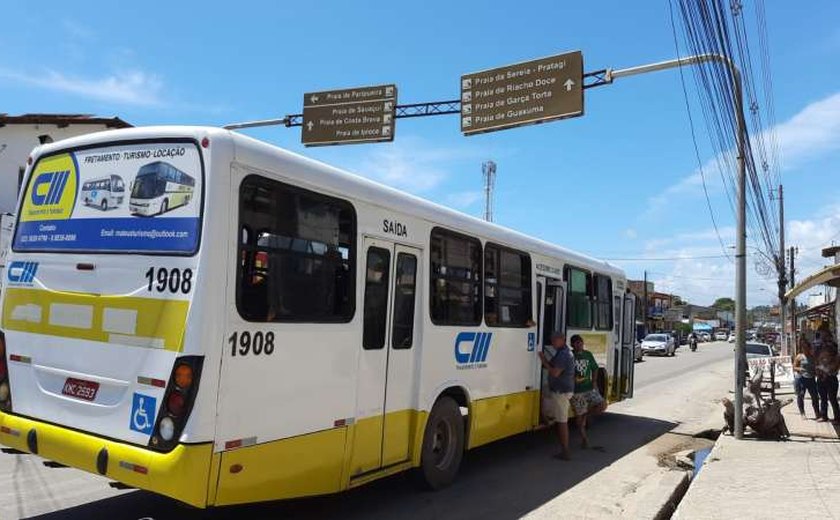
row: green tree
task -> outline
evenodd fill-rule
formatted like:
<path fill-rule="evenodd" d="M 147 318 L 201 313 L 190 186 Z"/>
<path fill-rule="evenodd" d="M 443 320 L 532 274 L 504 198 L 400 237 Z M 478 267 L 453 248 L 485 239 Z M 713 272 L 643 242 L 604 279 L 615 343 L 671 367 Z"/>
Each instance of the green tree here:
<path fill-rule="evenodd" d="M 722 311 L 730 311 L 730 312 L 735 310 L 735 301 L 731 298 L 727 297 L 723 297 L 715 300 L 715 301 L 711 306 Z"/>

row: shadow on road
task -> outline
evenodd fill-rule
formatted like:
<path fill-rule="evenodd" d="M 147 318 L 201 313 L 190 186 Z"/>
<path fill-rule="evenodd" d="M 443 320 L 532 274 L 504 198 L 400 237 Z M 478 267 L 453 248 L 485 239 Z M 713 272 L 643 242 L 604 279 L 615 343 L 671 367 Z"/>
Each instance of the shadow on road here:
<path fill-rule="evenodd" d="M 566 462 L 551 458 L 558 446 L 554 433 L 546 430 L 524 434 L 470 451 L 465 456 L 458 479 L 450 488 L 437 492 L 420 491 L 410 474 L 397 475 L 338 495 L 252 505 L 199 510 L 147 492 L 138 491 L 31 518 L 46 520 L 96 519 L 138 519 L 146 517 L 156 520 L 224 519 L 228 518 L 317 519 L 426 519 L 430 518 L 467 519 L 479 518 L 508 519 L 518 518 L 557 496 L 631 452 L 674 428 L 675 423 L 641 417 L 607 413 L 592 426 L 590 438 L 594 445 L 604 445 L 605 451 L 575 449 L 578 445 L 578 437 L 572 433 L 573 460 Z"/>

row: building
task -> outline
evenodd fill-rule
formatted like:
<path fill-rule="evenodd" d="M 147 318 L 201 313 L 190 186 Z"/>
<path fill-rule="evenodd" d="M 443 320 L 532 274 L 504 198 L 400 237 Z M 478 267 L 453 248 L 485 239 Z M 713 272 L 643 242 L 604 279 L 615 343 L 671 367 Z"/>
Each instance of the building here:
<path fill-rule="evenodd" d="M 71 137 L 110 129 L 125 128 L 133 126 L 117 117 L 105 118 L 82 114 L 25 114 L 16 116 L 0 113 L 0 214 L 14 213 L 18 194 L 21 186 L 27 159 L 32 149 L 41 144 L 48 143 Z"/>
<path fill-rule="evenodd" d="M 840 246 L 831 246 L 822 250 L 822 256 L 832 260 L 832 264 L 807 277 L 785 295 L 787 299 L 794 298 L 813 288 L 817 288 L 818 297 L 809 300 L 809 307 L 796 313 L 795 334 L 803 334 L 810 339 L 814 339 L 818 330 L 828 330 L 836 340 L 838 328 L 840 298 L 837 298 L 837 289 L 840 285 Z"/>
<path fill-rule="evenodd" d="M 671 310 L 677 303 L 681 304 L 682 300 L 679 296 L 667 293 L 656 292 L 654 283 L 649 281 L 645 286 L 645 281 L 635 280 L 628 280 L 628 288 L 642 304 L 637 306 L 637 321 L 641 321 L 644 325 L 644 333 L 659 331 L 669 331 L 676 330 L 682 318 L 680 314 Z M 645 298 L 647 298 L 647 307 L 645 313 Z"/>

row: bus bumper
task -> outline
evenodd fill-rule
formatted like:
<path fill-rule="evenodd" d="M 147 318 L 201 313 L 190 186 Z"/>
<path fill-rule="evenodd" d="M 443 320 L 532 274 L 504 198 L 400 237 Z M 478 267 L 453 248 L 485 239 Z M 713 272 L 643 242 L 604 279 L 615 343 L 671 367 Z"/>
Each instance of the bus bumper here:
<path fill-rule="evenodd" d="M 179 445 L 168 453 L 161 453 L 38 421 L 0 412 L 0 444 L 31 454 L 34 448 L 40 457 L 118 481 L 133 487 L 161 494 L 197 507 L 206 507 L 208 503 L 208 485 L 213 460 L 212 443 L 185 445 Z"/>

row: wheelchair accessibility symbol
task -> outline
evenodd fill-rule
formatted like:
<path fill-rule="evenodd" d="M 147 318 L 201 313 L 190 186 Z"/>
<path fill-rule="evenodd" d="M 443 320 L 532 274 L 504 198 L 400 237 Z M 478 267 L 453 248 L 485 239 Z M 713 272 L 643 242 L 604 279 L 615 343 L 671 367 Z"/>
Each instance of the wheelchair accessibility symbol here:
<path fill-rule="evenodd" d="M 130 421 L 130 429 L 145 434 L 151 434 L 154 426 L 156 403 L 156 398 L 138 393 L 134 393 L 133 396 Z"/>

